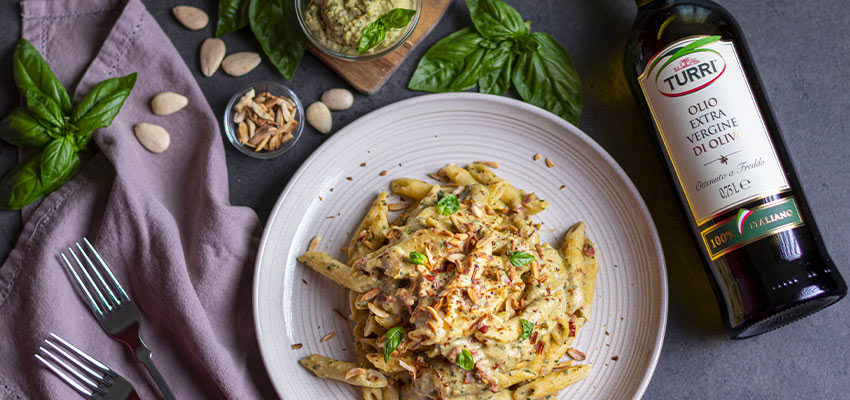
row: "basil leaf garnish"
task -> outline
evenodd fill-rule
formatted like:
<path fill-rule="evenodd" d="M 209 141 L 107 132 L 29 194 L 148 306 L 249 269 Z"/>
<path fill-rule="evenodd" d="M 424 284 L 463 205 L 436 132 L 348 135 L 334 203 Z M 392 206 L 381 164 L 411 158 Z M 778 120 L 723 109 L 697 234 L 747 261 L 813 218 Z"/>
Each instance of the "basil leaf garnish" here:
<path fill-rule="evenodd" d="M 389 362 L 390 357 L 399 345 L 403 339 L 405 334 L 405 329 L 400 326 L 396 326 L 387 331 L 383 349 L 383 353 L 385 362 Z"/>
<path fill-rule="evenodd" d="M 456 195 L 450 193 L 442 196 L 439 200 L 437 204 L 437 210 L 439 214 L 444 215 L 450 215 L 458 211 L 460 207 L 458 199 Z"/>
<path fill-rule="evenodd" d="M 530 36 L 539 46 L 536 50 L 522 53 L 518 57 L 514 66 L 512 82 L 517 92 L 524 101 L 547 110 L 574 124 L 578 125 L 581 109 L 581 95 L 579 78 L 567 52 L 550 36 L 543 33 L 535 32 Z"/>
<path fill-rule="evenodd" d="M 456 32 L 444 38 L 428 49 L 416 68 L 408 85 L 411 90 L 434 92 L 443 92 L 462 91 L 475 87 L 480 76 L 486 49 L 480 45 L 487 40 L 470 26 Z"/>
<path fill-rule="evenodd" d="M 218 17 L 215 35 L 218 37 L 245 27 L 249 24 L 248 12 L 250 0 L 219 0 L 218 9 Z"/>
<path fill-rule="evenodd" d="M 528 29 L 523 20 L 521 15 L 513 8 L 500 0 L 466 0 L 472 21 L 477 31 L 486 37 L 493 39 L 504 39 L 513 37 L 519 33 L 528 33 Z"/>
<path fill-rule="evenodd" d="M 525 319 L 521 319 L 522 331 L 520 338 L 520 341 L 523 341 L 529 338 L 532 333 L 534 329 L 534 323 L 529 321 Z"/>
<path fill-rule="evenodd" d="M 380 44 L 385 38 L 387 32 L 391 29 L 398 29 L 406 27 L 416 13 L 416 10 L 400 8 L 395 8 L 384 14 L 364 28 L 358 46 L 358 54 L 362 54 Z"/>
<path fill-rule="evenodd" d="M 427 261 L 427 257 L 422 253 L 413 251 L 409 253 L 408 262 L 412 264 L 420 265 L 424 265 Z"/>
<path fill-rule="evenodd" d="M 488 49 L 482 61 L 482 65 L 478 82 L 479 90 L 482 93 L 501 95 L 505 93 L 510 87 L 512 66 L 515 58 L 512 52 L 513 44 L 509 41 L 504 41 L 497 47 Z"/>
<path fill-rule="evenodd" d="M 24 95 L 27 111 L 43 126 L 57 128 L 61 128 L 65 123 L 64 114 L 58 103 L 44 95 L 41 91 L 34 89 L 25 89 Z"/>
<path fill-rule="evenodd" d="M 14 79 L 20 93 L 25 95 L 28 90 L 38 92 L 55 104 L 62 114 L 70 112 L 71 108 L 71 101 L 67 91 L 52 71 L 49 66 L 37 50 L 27 40 L 22 38 L 17 43 L 13 56 L 13 73 Z"/>
<path fill-rule="evenodd" d="M 81 134 L 90 135 L 94 130 L 110 125 L 119 112 L 134 86 L 137 76 L 135 72 L 123 77 L 107 79 L 94 86 L 73 109 L 70 120 L 80 129 Z"/>
<path fill-rule="evenodd" d="M 306 48 L 305 37 L 296 18 L 295 1 L 283 1 L 283 8 L 278 1 L 260 0 L 250 0 L 248 17 L 251 29 L 269 59 L 284 78 L 291 80 L 303 55 Z"/>
<path fill-rule="evenodd" d="M 43 126 L 23 107 L 19 107 L 14 110 L 0 122 L 0 138 L 13 145 L 20 147 L 42 147 L 48 144 L 51 140 L 51 136 L 47 132 L 47 128 Z"/>
<path fill-rule="evenodd" d="M 466 370 L 471 370 L 474 368 L 475 364 L 473 357 L 469 350 L 463 349 L 458 355 L 456 361 L 458 365 L 462 368 Z"/>
<path fill-rule="evenodd" d="M 74 160 L 77 159 L 77 155 L 74 141 L 72 137 L 62 137 L 55 139 L 46 146 L 43 151 L 40 158 L 40 173 L 43 184 L 53 183 L 66 174 L 67 170 L 74 165 Z"/>
<path fill-rule="evenodd" d="M 513 265 L 519 267 L 527 265 L 536 259 L 532 254 L 520 251 L 513 251 L 508 254 L 509 261 Z"/>

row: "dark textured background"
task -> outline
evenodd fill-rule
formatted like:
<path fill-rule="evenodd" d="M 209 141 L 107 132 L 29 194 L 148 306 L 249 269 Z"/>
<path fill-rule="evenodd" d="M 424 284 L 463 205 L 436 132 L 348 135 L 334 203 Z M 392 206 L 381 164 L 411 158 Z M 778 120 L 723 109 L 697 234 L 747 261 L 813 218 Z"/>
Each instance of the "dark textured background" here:
<path fill-rule="evenodd" d="M 850 397 L 850 373 L 847 356 L 850 351 L 850 300 L 845 300 L 827 310 L 778 331 L 743 341 L 730 341 L 723 336 L 718 309 L 695 248 L 651 142 L 621 73 L 621 54 L 636 8 L 631 0 L 507 0 L 534 23 L 531 28 L 552 34 L 571 53 L 583 83 L 584 110 L 580 126 L 615 158 L 634 181 L 652 212 L 665 249 L 670 289 L 669 321 L 661 358 L 645 398 L 650 399 L 840 399 Z M 850 11 L 845 0 L 793 1 L 721 0 L 743 26 L 790 152 L 830 253 L 846 278 L 850 278 L 850 234 L 846 223 L 850 204 L 850 155 L 848 111 L 850 92 Z M 201 42 L 214 32 L 215 1 L 194 0 L 150 0 L 146 4 L 195 74 L 214 111 L 220 114 L 232 93 L 252 82 L 263 79 L 281 79 L 267 61 L 247 76 L 233 78 L 220 72 L 208 79 L 199 74 L 198 51 Z M 264 221 L 288 178 L 317 146 L 327 138 L 308 127 L 294 150 L 272 162 L 249 159 L 226 144 L 232 203 L 252 207 Z M 379 93 L 369 97 L 357 95 L 353 110 L 334 113 L 335 130 L 375 108 L 419 94 L 405 88 L 416 61 L 430 44 L 470 22 L 463 1 L 455 0 L 438 26 Z M 7 0 L 0 7 L 0 115 L 5 115 L 18 101 L 11 75 L 11 56 L 14 43 L 20 35 L 19 2 Z M 317 98 L 323 90 L 347 85 L 313 56 L 306 55 L 290 86 L 308 103 Z M 213 24 L 195 33 L 179 26 L 169 9 L 178 4 L 194 4 L 210 13 Z M 1 211 L 0 216 L 0 259 L 5 259 L 21 229 L 19 212 Z M 260 50 L 254 38 L 245 30 L 224 37 L 229 51 Z M 0 143 L 0 173 L 17 162 L 14 148 Z"/>

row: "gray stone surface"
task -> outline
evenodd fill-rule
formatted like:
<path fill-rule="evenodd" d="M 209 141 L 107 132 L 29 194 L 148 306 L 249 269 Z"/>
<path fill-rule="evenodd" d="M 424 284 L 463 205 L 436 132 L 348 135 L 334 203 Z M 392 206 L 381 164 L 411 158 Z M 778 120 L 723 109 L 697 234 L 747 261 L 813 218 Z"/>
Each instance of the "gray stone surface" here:
<path fill-rule="evenodd" d="M 621 72 L 621 53 L 636 8 L 631 0 L 509 0 L 527 18 L 533 20 L 533 29 L 550 33 L 570 51 L 583 82 L 584 110 L 580 127 L 610 152 L 632 178 L 648 204 L 661 235 L 667 263 L 670 291 L 669 320 L 661 358 L 645 399 L 837 399 L 850 397 L 850 373 L 847 356 L 850 351 L 850 300 L 846 300 L 822 312 L 783 329 L 745 341 L 729 341 L 722 333 L 718 308 L 671 189 Z M 743 26 L 790 151 L 830 253 L 846 277 L 850 278 L 850 234 L 846 223 L 850 201 L 850 145 L 847 140 L 850 129 L 847 113 L 850 102 L 850 57 L 850 11 L 845 0 L 820 0 L 816 2 L 721 0 Z M 282 187 L 300 164 L 326 137 L 308 128 L 294 150 L 274 161 L 260 161 L 245 157 L 226 144 L 232 203 L 252 207 L 265 221 Z M 221 113 L 229 97 L 240 88 L 260 79 L 281 79 L 267 61 L 247 76 L 233 78 L 218 72 L 212 79 L 201 76 L 197 53 L 202 40 L 212 35 L 213 26 L 194 33 L 179 26 L 169 11 L 177 2 L 150 0 L 145 3 L 194 72 L 214 111 Z M 372 96 L 357 95 L 353 110 L 333 114 L 336 129 L 379 107 L 419 94 L 405 89 L 415 63 L 430 44 L 469 22 L 466 10 L 461 0 L 455 0 L 439 25 L 380 92 Z M 5 115 L 18 101 L 12 80 L 10 59 L 14 43 L 21 33 L 18 1 L 6 0 L 0 6 L 0 112 Z M 317 99 L 323 90 L 347 85 L 313 56 L 306 55 L 291 85 L 306 102 Z M 4 259 L 20 234 L 19 213 L 0 211 L 0 259 Z M 259 50 L 259 46 L 246 30 L 224 37 L 229 50 Z M 9 169 L 17 160 L 14 149 L 4 144 L 0 146 L 0 172 Z M 185 0 L 180 3 L 195 4 L 215 16 L 215 1 Z"/>

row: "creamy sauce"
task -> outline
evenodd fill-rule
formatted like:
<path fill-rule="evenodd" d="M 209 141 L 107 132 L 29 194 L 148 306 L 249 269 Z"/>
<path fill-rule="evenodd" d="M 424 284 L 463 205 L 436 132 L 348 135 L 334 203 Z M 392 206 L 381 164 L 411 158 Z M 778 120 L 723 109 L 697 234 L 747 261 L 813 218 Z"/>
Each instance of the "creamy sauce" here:
<path fill-rule="evenodd" d="M 334 51 L 345 54 L 357 54 L 357 50 L 363 29 L 382 15 L 395 8 L 414 9 L 414 0 L 312 0 L 305 10 L 305 22 L 314 38 L 324 46 Z M 383 42 L 367 52 L 367 54 L 382 50 L 397 42 L 405 32 L 405 29 L 391 29 L 387 33 Z"/>

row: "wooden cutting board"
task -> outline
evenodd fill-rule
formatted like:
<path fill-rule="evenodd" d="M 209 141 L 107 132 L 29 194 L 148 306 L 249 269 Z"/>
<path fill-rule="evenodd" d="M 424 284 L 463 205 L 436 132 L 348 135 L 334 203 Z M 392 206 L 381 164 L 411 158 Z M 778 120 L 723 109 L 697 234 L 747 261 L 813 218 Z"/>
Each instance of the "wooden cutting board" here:
<path fill-rule="evenodd" d="M 403 62 L 410 51 L 420 43 L 422 38 L 426 37 L 433 29 L 439 21 L 452 0 L 423 0 L 422 11 L 416 27 L 414 31 L 403 44 L 392 53 L 377 60 L 356 62 L 337 59 L 327 55 L 311 45 L 307 47 L 309 51 L 335 71 L 355 89 L 365 94 L 371 95 L 378 91 Z"/>

